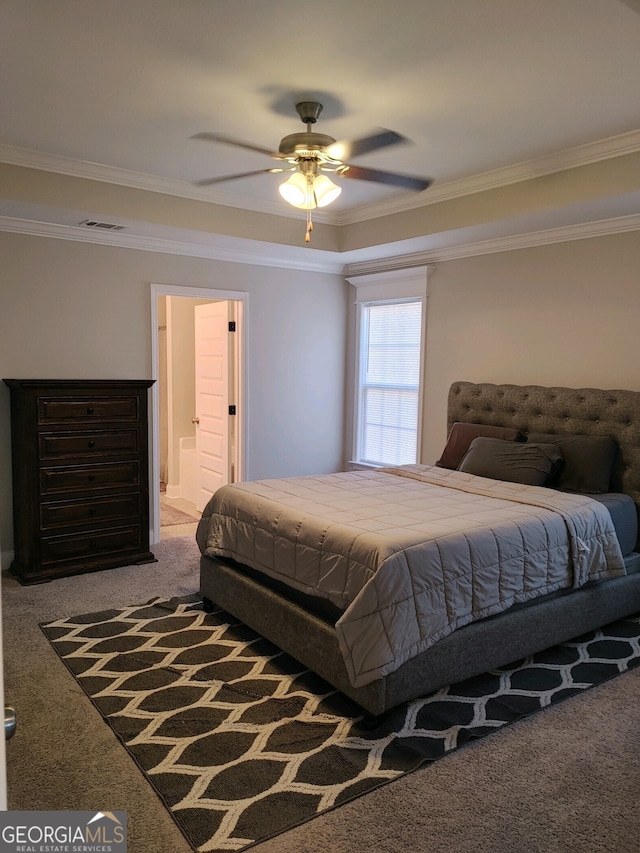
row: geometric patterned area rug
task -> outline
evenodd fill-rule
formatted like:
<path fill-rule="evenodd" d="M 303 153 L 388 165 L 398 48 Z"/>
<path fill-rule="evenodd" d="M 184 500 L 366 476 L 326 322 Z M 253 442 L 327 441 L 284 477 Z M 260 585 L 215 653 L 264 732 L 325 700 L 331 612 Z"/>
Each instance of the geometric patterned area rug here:
<path fill-rule="evenodd" d="M 196 595 L 185 599 L 156 599 L 146 604 L 54 621 L 41 626 L 49 641 L 166 806 L 192 848 L 197 851 L 241 851 L 437 759 L 468 742 L 602 682 L 640 664 L 640 617 L 624 620 L 533 657 L 407 703 L 376 719 L 364 716 L 358 706 L 223 610 L 205 613 Z"/>

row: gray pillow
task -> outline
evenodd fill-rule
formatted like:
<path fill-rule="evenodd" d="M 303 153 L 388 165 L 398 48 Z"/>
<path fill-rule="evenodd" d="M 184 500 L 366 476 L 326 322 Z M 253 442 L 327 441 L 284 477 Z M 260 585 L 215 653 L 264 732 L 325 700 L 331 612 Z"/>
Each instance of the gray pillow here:
<path fill-rule="evenodd" d="M 538 433 L 533 432 L 528 435 L 528 441 L 538 443 L 542 442 L 558 446 L 564 458 L 564 465 L 559 473 L 549 485 L 560 490 L 591 494 L 608 492 L 610 488 L 611 473 L 617 446 L 613 439 L 607 436 L 565 435 Z"/>
<path fill-rule="evenodd" d="M 562 454 L 558 446 L 554 444 L 527 442 L 523 443 L 480 437 L 472 441 L 464 458 L 458 467 L 459 471 L 493 479 L 535 486 L 542 486 L 556 473 L 556 469 L 562 464 Z"/>
<path fill-rule="evenodd" d="M 440 458 L 436 463 L 437 466 L 456 470 L 465 455 L 472 441 L 477 437 L 488 437 L 505 440 L 514 441 L 524 440 L 525 436 L 516 428 L 461 422 L 454 422 L 448 436 L 446 445 Z"/>

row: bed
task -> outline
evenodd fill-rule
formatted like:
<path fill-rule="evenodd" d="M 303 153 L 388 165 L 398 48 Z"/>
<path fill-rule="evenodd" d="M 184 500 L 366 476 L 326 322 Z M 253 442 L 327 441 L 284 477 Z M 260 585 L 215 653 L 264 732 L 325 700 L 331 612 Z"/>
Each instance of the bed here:
<path fill-rule="evenodd" d="M 545 649 L 640 610 L 640 548 L 638 540 L 638 507 L 640 503 L 640 392 L 454 382 L 448 396 L 448 440 L 438 463 L 240 484 L 219 489 L 204 510 L 196 536 L 201 551 L 200 588 L 206 606 L 220 605 L 376 716 L 401 703 Z"/>

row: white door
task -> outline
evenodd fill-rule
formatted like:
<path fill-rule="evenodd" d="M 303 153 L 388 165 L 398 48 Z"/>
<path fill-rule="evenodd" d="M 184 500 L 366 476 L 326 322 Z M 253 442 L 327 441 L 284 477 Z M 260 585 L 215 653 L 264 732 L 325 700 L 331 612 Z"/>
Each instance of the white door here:
<path fill-rule="evenodd" d="M 212 494 L 220 487 L 230 482 L 229 420 L 231 352 L 229 323 L 231 304 L 228 300 L 195 306 L 195 353 L 196 451 L 200 481 L 198 493 L 197 510 L 202 511 Z"/>

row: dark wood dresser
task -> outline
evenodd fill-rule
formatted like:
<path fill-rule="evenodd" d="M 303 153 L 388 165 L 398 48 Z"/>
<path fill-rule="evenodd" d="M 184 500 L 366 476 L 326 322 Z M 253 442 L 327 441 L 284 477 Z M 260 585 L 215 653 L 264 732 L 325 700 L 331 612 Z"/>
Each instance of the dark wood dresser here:
<path fill-rule="evenodd" d="M 149 549 L 148 391 L 153 381 L 116 380 L 27 380 L 5 379 L 11 394 L 12 449 L 15 558 L 10 569 L 24 585 L 64 576 L 156 560 Z"/>

